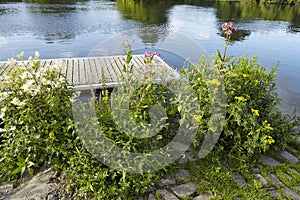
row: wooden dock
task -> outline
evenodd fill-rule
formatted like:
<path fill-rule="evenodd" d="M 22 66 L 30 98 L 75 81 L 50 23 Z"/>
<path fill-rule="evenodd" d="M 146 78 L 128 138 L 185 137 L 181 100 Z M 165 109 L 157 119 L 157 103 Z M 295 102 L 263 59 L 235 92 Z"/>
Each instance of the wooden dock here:
<path fill-rule="evenodd" d="M 81 90 L 88 90 L 91 86 L 95 89 L 101 88 L 105 83 L 105 87 L 112 88 L 117 86 L 120 81 L 120 77 L 123 72 L 123 65 L 127 63 L 125 63 L 125 56 L 108 56 L 104 57 L 94 57 L 78 58 L 56 59 L 47 59 L 41 61 L 41 66 L 47 65 L 52 66 L 58 62 L 62 63 L 61 73 L 65 75 L 69 83 L 74 84 L 76 89 Z M 134 55 L 130 63 L 133 64 L 133 73 L 140 73 L 141 69 L 145 66 L 144 61 L 144 55 Z M 153 60 L 153 64 L 165 69 L 161 71 L 166 71 L 170 73 L 174 73 L 176 71 L 171 67 L 159 57 L 155 56 Z M 4 74 L 6 70 L 11 70 L 11 68 L 7 62 L 0 62 L 0 76 Z"/>

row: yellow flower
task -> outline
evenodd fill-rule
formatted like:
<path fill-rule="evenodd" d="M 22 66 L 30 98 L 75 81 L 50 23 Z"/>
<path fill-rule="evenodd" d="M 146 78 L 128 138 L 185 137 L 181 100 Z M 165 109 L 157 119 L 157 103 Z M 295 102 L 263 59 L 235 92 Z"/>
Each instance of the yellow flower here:
<path fill-rule="evenodd" d="M 247 74 L 243 74 L 241 75 L 245 78 L 249 77 L 249 75 Z"/>
<path fill-rule="evenodd" d="M 237 77 L 235 76 L 239 76 L 237 74 L 231 71 L 229 71 L 228 70 L 227 75 Z"/>
<path fill-rule="evenodd" d="M 54 132 L 53 131 L 49 133 L 49 137 L 50 139 L 54 138 Z"/>
<path fill-rule="evenodd" d="M 196 121 L 200 123 L 202 120 L 202 116 L 200 115 L 195 115 L 193 116 Z"/>
<path fill-rule="evenodd" d="M 275 130 L 269 125 L 271 124 L 267 124 L 266 128 L 270 131 L 271 131 Z"/>
<path fill-rule="evenodd" d="M 222 85 L 221 84 L 221 82 L 217 79 L 214 79 L 206 81 L 206 84 L 210 84 L 218 86 Z"/>
<path fill-rule="evenodd" d="M 272 144 L 276 142 L 275 141 L 271 136 L 267 136 L 267 142 L 268 144 Z"/>
<path fill-rule="evenodd" d="M 242 96 L 236 96 L 235 99 L 239 101 L 237 102 L 245 101 L 246 99 Z"/>
<path fill-rule="evenodd" d="M 251 111 L 254 115 L 255 116 L 259 116 L 259 110 L 251 109 Z"/>

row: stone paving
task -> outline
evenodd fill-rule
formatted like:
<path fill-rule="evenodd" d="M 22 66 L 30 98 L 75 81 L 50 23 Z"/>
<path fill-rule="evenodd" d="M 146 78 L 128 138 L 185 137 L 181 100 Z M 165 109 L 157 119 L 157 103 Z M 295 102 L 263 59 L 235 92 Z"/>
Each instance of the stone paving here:
<path fill-rule="evenodd" d="M 197 188 L 195 183 L 191 182 L 186 182 L 190 175 L 187 170 L 181 170 L 173 175 L 168 174 L 160 180 L 158 187 L 154 189 L 152 193 L 150 193 L 148 197 L 140 198 L 138 199 L 159 200 L 179 200 L 183 198 L 183 197 L 194 200 L 208 200 L 214 198 L 211 194 L 199 194 L 196 192 Z M 272 173 L 268 173 L 266 178 L 263 176 L 259 168 L 255 167 L 253 170 L 253 174 L 256 179 L 264 186 L 270 195 L 274 197 L 274 199 L 281 198 L 282 194 L 278 191 L 280 190 L 291 198 L 291 199 L 300 200 L 300 195 L 295 192 L 295 190 L 300 191 L 300 184 L 292 188 L 288 188 L 282 181 L 279 177 Z M 273 157 L 269 156 L 262 156 L 260 161 L 263 165 L 271 167 L 275 167 L 282 164 L 282 161 L 286 162 L 293 164 L 297 164 L 299 161 L 299 159 L 291 153 L 287 151 L 280 151 L 275 154 L 275 156 L 283 160 L 281 161 Z M 244 177 L 240 173 L 236 173 L 232 175 L 234 180 L 239 186 L 243 187 L 247 187 L 247 183 Z M 300 172 L 292 168 L 289 168 L 292 172 L 300 176 Z M 193 161 L 195 160 L 190 155 L 186 156 L 188 160 Z M 283 173 L 285 177 L 292 179 L 290 175 Z M 290 149 L 290 151 L 295 153 L 297 150 Z M 237 198 L 240 200 L 241 198 Z M 270 180 L 271 182 L 267 181 Z"/>
<path fill-rule="evenodd" d="M 196 184 L 188 181 L 190 174 L 188 170 L 182 169 L 173 174 L 168 174 L 161 178 L 160 182 L 158 183 L 157 187 L 150 189 L 151 193 L 137 199 L 140 200 L 178 200 L 182 199 L 203 200 L 208 200 L 214 197 L 209 194 L 198 194 Z M 50 180 L 57 179 L 57 175 L 49 169 L 38 174 L 26 183 L 21 185 L 21 187 L 14 189 L 13 185 L 0 185 L 0 200 L 5 199 L 28 199 L 32 200 L 43 199 L 47 200 L 68 199 L 71 199 L 58 197 L 54 190 L 57 185 Z M 292 188 L 287 187 L 281 179 L 276 175 L 272 173 L 268 173 L 265 177 L 261 172 L 260 167 L 254 167 L 252 171 L 255 178 L 264 186 L 271 196 L 275 199 L 282 196 L 280 191 L 286 194 L 292 199 L 300 200 L 300 196 L 294 191 L 300 191 L 300 184 Z M 293 164 L 297 164 L 299 160 L 293 153 L 298 151 L 292 149 L 288 151 L 281 151 L 276 153 L 275 156 L 262 156 L 260 161 L 264 166 L 275 167 L 281 165 L 284 161 Z M 234 181 L 240 186 L 246 188 L 248 185 L 244 177 L 238 173 L 234 173 L 232 176 Z M 196 161 L 188 152 L 185 157 L 179 162 L 183 163 L 188 160 L 192 162 Z M 288 169 L 295 174 L 300 176 L 300 172 L 293 168 Z M 292 177 L 283 171 L 282 174 L 288 179 L 292 179 Z M 203 184 L 210 184 L 207 182 L 203 181 Z M 240 200 L 243 198 L 238 198 L 235 200 Z"/>

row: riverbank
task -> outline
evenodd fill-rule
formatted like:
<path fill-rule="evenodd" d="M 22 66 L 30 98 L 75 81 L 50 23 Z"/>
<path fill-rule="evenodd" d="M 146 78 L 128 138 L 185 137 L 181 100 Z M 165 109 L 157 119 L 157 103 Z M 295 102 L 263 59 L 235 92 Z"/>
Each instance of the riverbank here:
<path fill-rule="evenodd" d="M 300 154 L 300 149 L 295 147 L 289 147 L 284 151 L 275 152 L 261 157 L 260 161 L 248 169 L 249 173 L 237 172 L 238 168 L 233 168 L 228 165 L 235 165 L 226 161 L 216 161 L 208 163 L 211 158 L 207 159 L 198 160 L 196 155 L 191 151 L 187 152 L 184 157 L 178 161 L 180 165 L 177 170 L 168 174 L 161 178 L 155 186 L 149 189 L 147 193 L 136 198 L 139 200 L 156 200 L 161 199 L 165 200 L 172 199 L 176 200 L 183 199 L 191 199 L 195 200 L 204 199 L 251 199 L 300 199 L 300 166 L 299 162 Z M 39 199 L 48 200 L 74 199 L 74 194 L 66 192 L 66 178 L 58 171 L 54 171 L 52 167 L 44 165 L 36 175 L 19 184 L 14 184 L 0 185 L 0 200 L 8 199 L 15 200 L 30 199 L 35 200 Z"/>
<path fill-rule="evenodd" d="M 293 5 L 300 5 L 300 0 L 256 0 L 256 2 L 258 2 L 268 4 L 278 4 Z"/>

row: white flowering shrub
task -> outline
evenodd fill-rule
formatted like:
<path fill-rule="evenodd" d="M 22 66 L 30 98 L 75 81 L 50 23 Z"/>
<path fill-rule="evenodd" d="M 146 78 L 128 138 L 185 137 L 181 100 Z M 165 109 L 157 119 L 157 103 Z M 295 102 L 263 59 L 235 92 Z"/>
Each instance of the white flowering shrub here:
<path fill-rule="evenodd" d="M 71 88 L 64 77 L 60 73 L 60 69 L 61 65 L 59 63 L 51 67 L 47 65 L 40 66 L 39 54 L 37 51 L 34 57 L 29 57 L 28 61 L 24 61 L 24 54 L 22 53 L 18 56 L 21 61 L 17 61 L 13 59 L 9 60 L 10 68 L 4 75 L 0 77 L 0 117 L 7 132 L 2 135 L 2 143 L 0 147 L 0 152 L 1 156 L 0 161 L 0 179 L 5 180 L 10 180 L 18 177 L 26 171 L 31 172 L 45 162 L 52 163 L 57 161 L 64 160 L 64 152 L 73 147 L 72 141 L 75 137 L 72 119 L 72 98 L 75 90 Z"/>

